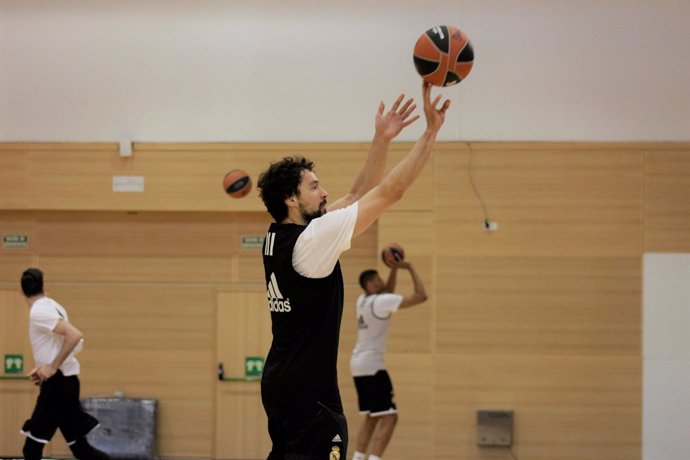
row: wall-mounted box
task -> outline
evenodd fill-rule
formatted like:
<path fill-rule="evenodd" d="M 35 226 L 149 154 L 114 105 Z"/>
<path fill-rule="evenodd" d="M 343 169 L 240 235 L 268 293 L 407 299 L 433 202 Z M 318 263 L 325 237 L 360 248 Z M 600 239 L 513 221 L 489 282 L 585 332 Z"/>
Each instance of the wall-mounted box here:
<path fill-rule="evenodd" d="M 512 446 L 513 417 L 513 410 L 485 410 L 481 409 L 477 411 L 477 444 L 480 446 Z"/>

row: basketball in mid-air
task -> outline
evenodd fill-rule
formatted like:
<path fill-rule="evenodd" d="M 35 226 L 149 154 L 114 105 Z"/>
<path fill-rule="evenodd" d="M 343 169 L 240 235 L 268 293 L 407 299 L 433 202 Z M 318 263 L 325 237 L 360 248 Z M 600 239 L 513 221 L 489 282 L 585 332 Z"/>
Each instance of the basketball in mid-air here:
<path fill-rule="evenodd" d="M 467 35 L 455 27 L 440 25 L 432 28 L 423 33 L 418 39 L 414 47 L 413 56 L 415 68 L 425 81 L 436 86 L 453 86 L 466 78 L 472 68 L 474 60 L 474 51 Z"/>
<path fill-rule="evenodd" d="M 381 254 L 381 258 L 384 264 L 389 267 L 392 268 L 404 259 L 404 250 L 399 244 L 395 243 L 391 243 L 384 247 Z"/>
<path fill-rule="evenodd" d="M 245 170 L 235 169 L 229 172 L 224 176 L 223 183 L 223 188 L 228 195 L 234 198 L 241 198 L 247 195 L 251 191 L 252 185 L 251 179 Z"/>

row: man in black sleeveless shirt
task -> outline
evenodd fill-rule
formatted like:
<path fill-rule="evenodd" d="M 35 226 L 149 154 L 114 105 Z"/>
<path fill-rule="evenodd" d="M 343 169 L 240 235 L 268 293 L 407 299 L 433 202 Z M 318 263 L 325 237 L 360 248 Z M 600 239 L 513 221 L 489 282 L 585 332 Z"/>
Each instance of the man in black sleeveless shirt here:
<path fill-rule="evenodd" d="M 389 144 L 405 128 L 420 117 L 411 115 L 416 107 L 410 98 L 403 104 L 403 94 L 396 101 L 386 114 L 381 102 L 376 115 L 375 134 L 367 160 L 348 194 L 326 208 L 328 195 L 319 182 L 312 162 L 302 157 L 287 157 L 271 165 L 259 176 L 258 187 L 266 208 L 275 221 L 269 228 L 263 248 L 263 257 L 269 309 L 271 315 L 273 339 L 264 368 L 261 385 L 262 401 L 268 417 L 268 430 L 274 446 L 267 460 L 345 460 L 348 440 L 347 427 L 337 382 L 337 361 L 340 326 L 343 308 L 343 281 L 338 259 L 341 253 L 350 248 L 351 240 L 372 225 L 383 211 L 400 199 L 421 172 L 431 155 L 436 138 L 450 103 L 447 99 L 439 108 L 440 96 L 431 101 L 430 86 L 425 84 L 423 88 L 424 110 L 427 126 L 412 150 L 383 178 Z"/>

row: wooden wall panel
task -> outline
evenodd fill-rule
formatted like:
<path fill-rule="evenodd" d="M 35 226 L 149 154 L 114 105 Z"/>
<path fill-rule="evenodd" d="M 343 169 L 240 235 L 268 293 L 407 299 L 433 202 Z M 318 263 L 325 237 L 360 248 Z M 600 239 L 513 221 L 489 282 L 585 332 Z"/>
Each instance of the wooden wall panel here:
<path fill-rule="evenodd" d="M 357 330 L 352 311 L 360 289 L 356 280 L 364 268 L 382 268 L 378 254 L 383 242 L 399 241 L 422 274 L 431 300 L 395 316 L 387 358 L 402 416 L 387 456 L 408 460 L 415 458 L 500 460 L 511 457 L 504 449 L 478 449 L 474 439 L 477 408 L 511 408 L 515 410 L 515 452 L 520 459 L 639 459 L 641 454 L 641 258 L 643 251 L 688 251 L 688 144 L 550 143 L 442 143 L 412 189 L 342 256 L 346 302 L 340 343 L 339 376 L 352 441 L 361 422 L 348 365 Z M 230 337 L 218 329 L 231 320 L 215 307 L 243 295 L 266 301 L 260 250 L 241 248 L 242 235 L 264 235 L 270 221 L 255 190 L 241 201 L 227 197 L 219 184 L 227 169 L 245 168 L 256 182 L 259 172 L 281 156 L 302 154 L 312 159 L 332 202 L 347 192 L 368 151 L 368 144 L 175 144 L 135 143 L 132 158 L 120 158 L 114 144 L 0 144 L 0 177 L 5 198 L 0 198 L 0 233 L 29 234 L 29 248 L 0 248 L 0 288 L 16 293 L 19 273 L 31 264 L 45 268 L 50 293 L 67 305 L 74 323 L 87 333 L 86 349 L 81 353 L 83 395 L 112 395 L 114 391 L 160 399 L 159 454 L 164 457 L 221 457 L 234 450 L 266 455 L 267 439 L 257 384 L 222 384 L 216 380 L 216 365 L 222 353 L 242 353 L 253 325 Z M 145 175 L 146 193 L 128 196 L 111 192 L 112 175 Z M 22 390 L 13 409 L 16 418 L 32 406 L 35 390 Z M 483 230 L 484 211 L 472 184 L 500 230 L 491 234 Z M 389 168 L 413 146 L 409 142 L 391 146 Z M 46 454 L 69 455 L 67 447 L 59 440 Z M 14 388 L 3 384 L 0 402 L 15 398 Z M 0 432 L 11 434 L 15 428 L 2 413 Z M 0 438 L 0 452 L 14 449 L 13 438 Z M 412 290 L 407 275 L 399 274 L 399 291 Z"/>
<path fill-rule="evenodd" d="M 117 144 L 110 143 L 75 144 L 71 143 L 49 144 L 10 144 L 0 145 L 0 164 L 6 172 L 8 187 L 15 191 L 13 199 L 0 202 L 3 209 L 97 210 L 148 211 L 265 211 L 256 187 L 259 174 L 272 162 L 289 155 L 304 155 L 315 162 L 317 173 L 333 201 L 348 192 L 356 174 L 362 167 L 368 151 L 368 144 L 229 144 L 225 143 L 183 144 L 134 143 L 132 157 L 120 157 Z M 230 199 L 223 191 L 222 178 L 230 169 L 244 168 L 250 175 L 255 186 L 248 196 L 242 199 Z M 136 176 L 144 178 L 144 192 L 113 192 L 113 176 Z"/>
<path fill-rule="evenodd" d="M 29 184 L 30 205 L 32 209 L 107 209 L 107 198 L 112 192 L 112 176 L 117 164 L 124 160 L 119 157 L 116 145 L 95 144 L 78 146 L 68 144 L 28 146 L 30 167 Z M 117 196 L 124 199 L 124 193 Z"/>
<path fill-rule="evenodd" d="M 158 398 L 160 413 L 158 426 L 159 450 L 160 456 L 210 457 L 213 434 L 213 397 L 212 386 L 216 375 L 214 362 L 215 296 L 207 287 L 183 285 L 177 283 L 81 284 L 59 283 L 47 292 L 65 306 L 70 314 L 70 320 L 85 334 L 85 348 L 77 357 L 82 364 L 82 396 L 99 395 L 112 395 L 119 390 L 129 397 Z"/>
<path fill-rule="evenodd" d="M 242 251 L 237 257 L 232 258 L 233 272 L 237 274 L 231 278 L 233 282 L 237 282 L 251 284 L 257 284 L 264 285 L 264 271 L 261 250 L 259 247 L 259 249 Z"/>
<path fill-rule="evenodd" d="M 216 349 L 217 361 L 224 363 L 227 377 L 241 377 L 245 375 L 244 360 L 246 356 L 266 356 L 271 343 L 271 325 L 265 290 L 262 287 L 255 291 L 223 292 L 218 292 L 218 300 L 216 324 Z"/>
<path fill-rule="evenodd" d="M 218 293 L 216 328 L 216 348 L 217 361 L 224 364 L 226 377 L 239 378 L 245 376 L 244 361 L 247 356 L 257 356 L 266 357 L 271 343 L 271 327 L 265 289 L 258 292 L 222 292 Z M 261 403 L 259 382 L 243 382 L 216 382 L 216 417 L 214 458 L 225 459 L 248 458 L 264 458 L 270 451 L 270 440 L 267 433 L 267 419 Z"/>
<path fill-rule="evenodd" d="M 380 259 L 380 250 L 388 243 L 397 242 L 405 249 L 406 260 L 413 263 L 422 280 L 429 299 L 424 303 L 409 309 L 402 310 L 394 315 L 391 332 L 388 341 L 388 350 L 395 353 L 406 352 L 414 353 L 431 352 L 434 319 L 435 289 L 435 263 L 432 255 L 435 247 L 434 236 L 434 227 L 435 217 L 434 213 L 425 211 L 400 211 L 392 210 L 385 213 L 379 220 L 377 262 L 373 268 L 378 270 L 382 278 L 386 280 L 390 272 Z M 409 274 L 406 270 L 398 270 L 396 293 L 410 296 L 415 290 Z"/>
<path fill-rule="evenodd" d="M 442 151 L 436 156 L 437 252 L 449 255 L 612 256 L 638 255 L 642 249 L 643 227 L 641 207 L 643 196 L 642 154 L 638 151 L 586 148 L 565 148 L 547 144 L 529 151 L 510 144 L 498 146 L 489 145 L 456 152 Z M 499 231 L 489 234 L 483 229 L 484 215 L 482 201 L 489 219 L 499 222 Z M 474 194 L 473 182 L 481 200 Z"/>
<path fill-rule="evenodd" d="M 577 354 L 613 354 L 625 356 L 641 356 L 641 262 L 639 258 L 620 259 L 598 258 L 520 258 L 498 257 L 471 258 L 438 257 L 436 343 L 438 352 L 532 354 L 572 353 Z"/>
<path fill-rule="evenodd" d="M 690 157 L 688 149 L 674 149 L 648 152 L 645 156 L 645 252 L 690 252 Z"/>
<path fill-rule="evenodd" d="M 68 282 L 76 280 L 86 283 L 122 284 L 123 285 L 145 283 L 179 283 L 187 285 L 205 285 L 211 287 L 217 285 L 230 284 L 237 276 L 238 267 L 232 263 L 233 258 L 207 257 L 148 257 L 80 256 L 76 257 L 62 256 L 45 256 L 41 259 L 41 268 L 56 282 Z"/>
<path fill-rule="evenodd" d="M 0 143 L 0 185 L 2 192 L 0 195 L 0 209 L 25 209 L 29 206 L 28 185 L 28 175 L 29 164 L 27 152 L 18 148 L 3 148 L 3 144 Z"/>
<path fill-rule="evenodd" d="M 36 257 L 29 254 L 17 255 L 10 255 L 0 254 L 0 287 L 13 290 L 18 296 L 20 292 L 20 280 L 22 272 L 27 268 L 37 265 L 35 264 Z"/>
<path fill-rule="evenodd" d="M 1 409 L 0 414 L 0 456 L 14 458 L 21 458 L 25 437 L 20 434 L 20 430 L 23 424 L 31 415 L 38 392 L 35 386 L 27 380 L 0 380 L 0 405 Z"/>
<path fill-rule="evenodd" d="M 405 211 L 425 211 L 432 210 L 434 205 L 434 156 L 432 155 L 427 164 L 419 176 L 406 192 L 400 201 L 391 206 L 388 212 Z M 388 174 L 413 147 L 414 143 L 395 143 L 390 146 L 387 164 L 385 171 Z"/>
<path fill-rule="evenodd" d="M 38 252 L 36 229 L 35 220 L 33 214 L 25 211 L 4 211 L 0 210 L 0 265 L 4 260 L 9 261 L 30 258 Z M 26 247 L 17 247 L 19 246 L 7 247 L 4 243 L 4 237 L 11 235 L 22 235 L 27 237 L 28 243 Z M 12 273 L 11 278 L 18 280 L 22 270 L 17 273 Z M 0 270 L 0 280 L 4 279 L 7 275 L 4 270 Z"/>
<path fill-rule="evenodd" d="M 31 200 L 33 207 L 40 209 L 61 209 L 100 210 L 109 209 L 132 210 L 191 210 L 204 209 L 206 201 L 215 197 L 218 204 L 223 199 L 228 200 L 222 189 L 221 181 L 229 162 L 226 156 L 213 152 L 194 151 L 194 161 L 183 161 L 190 157 L 188 152 L 167 151 L 163 153 L 135 150 L 132 157 L 120 157 L 116 149 L 110 147 L 91 150 L 35 151 L 31 153 L 32 168 L 31 183 Z M 144 176 L 144 192 L 113 192 L 113 176 Z"/>
<path fill-rule="evenodd" d="M 420 255 L 425 256 L 432 254 L 435 248 L 435 213 L 431 211 L 398 211 L 392 210 L 384 213 L 378 220 L 378 241 L 379 255 L 381 249 L 386 245 L 393 242 L 401 244 L 404 249 L 407 256 L 412 257 Z"/>
<path fill-rule="evenodd" d="M 27 380 L 8 380 L 0 379 L 0 432 L 0 456 L 21 456 L 24 437 L 18 433 L 25 420 L 30 417 L 37 394 L 36 387 Z M 24 372 L 28 373 L 33 367 L 33 357 L 27 332 L 28 326 L 29 307 L 24 301 L 20 293 L 18 286 L 14 289 L 0 289 L 0 359 L 4 359 L 4 354 L 22 354 L 24 359 Z"/>
<path fill-rule="evenodd" d="M 28 371 L 27 367 L 32 365 L 33 357 L 28 336 L 29 314 L 29 307 L 25 302 L 19 286 L 19 281 L 20 273 L 17 277 L 17 285 L 15 289 L 4 289 L 0 290 L 0 356 L 7 354 L 24 354 L 24 362 L 25 370 Z"/>
<path fill-rule="evenodd" d="M 40 253 L 48 255 L 66 255 L 73 256 L 95 254 L 118 256 L 167 256 L 173 254 L 179 256 L 208 256 L 227 257 L 240 252 L 242 234 L 264 234 L 268 220 L 262 215 L 238 213 L 186 215 L 182 214 L 140 213 L 133 214 L 123 213 L 60 213 L 56 215 L 49 213 L 41 216 L 37 227 L 37 237 Z"/>
<path fill-rule="evenodd" d="M 614 355 L 555 354 L 548 355 L 496 354 L 489 350 L 470 354 L 440 353 L 436 356 L 435 369 L 435 458 L 445 460 L 457 459 L 482 460 L 493 458 L 511 458 L 509 453 L 499 448 L 481 448 L 476 445 L 476 411 L 480 409 L 513 409 L 514 413 L 513 449 L 517 457 L 537 460 L 622 459 L 639 459 L 641 452 L 641 378 L 641 362 L 638 356 L 621 357 Z M 497 451 L 501 451 L 500 456 L 491 456 Z"/>
<path fill-rule="evenodd" d="M 391 458 L 427 458 L 434 449 L 435 427 L 433 423 L 433 413 L 429 409 L 433 404 L 433 385 L 434 377 L 433 360 L 431 354 L 427 353 L 406 352 L 402 353 L 390 352 L 386 357 L 386 364 L 389 370 L 394 387 L 396 404 L 399 412 L 399 419 L 394 436 L 385 455 Z"/>
<path fill-rule="evenodd" d="M 433 412 L 431 408 L 433 404 L 434 378 L 433 360 L 430 353 L 387 353 L 386 362 L 395 392 L 395 400 L 399 413 L 398 425 L 383 458 L 393 458 L 426 459 L 433 458 L 434 436 Z M 353 380 L 349 373 L 339 373 L 341 392 L 348 422 L 350 445 L 348 452 L 348 458 L 352 456 L 358 431 L 363 423 L 363 416 L 359 414 Z"/>

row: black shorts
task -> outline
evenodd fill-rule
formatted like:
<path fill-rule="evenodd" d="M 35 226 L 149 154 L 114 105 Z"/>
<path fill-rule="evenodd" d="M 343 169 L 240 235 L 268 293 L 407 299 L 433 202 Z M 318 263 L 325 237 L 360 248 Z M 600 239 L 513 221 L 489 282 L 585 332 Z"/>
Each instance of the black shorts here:
<path fill-rule="evenodd" d="M 392 383 L 389 375 L 386 370 L 379 370 L 375 375 L 354 377 L 354 381 L 357 391 L 360 413 L 367 413 L 372 416 L 379 416 L 397 413 L 396 406 L 394 402 L 394 393 Z"/>
<path fill-rule="evenodd" d="M 343 413 L 334 411 L 317 402 L 309 413 L 302 413 L 298 417 L 287 419 L 272 417 L 268 417 L 268 429 L 273 445 L 267 460 L 346 460 L 347 456 L 348 435 L 346 419 Z"/>
<path fill-rule="evenodd" d="M 43 382 L 31 418 L 25 422 L 21 430 L 22 434 L 40 443 L 47 444 L 52 438 L 59 427 L 68 445 L 72 444 L 86 435 L 100 424 L 95 418 L 84 411 L 79 400 L 80 384 L 77 375 L 65 377 L 59 370 L 55 375 Z"/>

